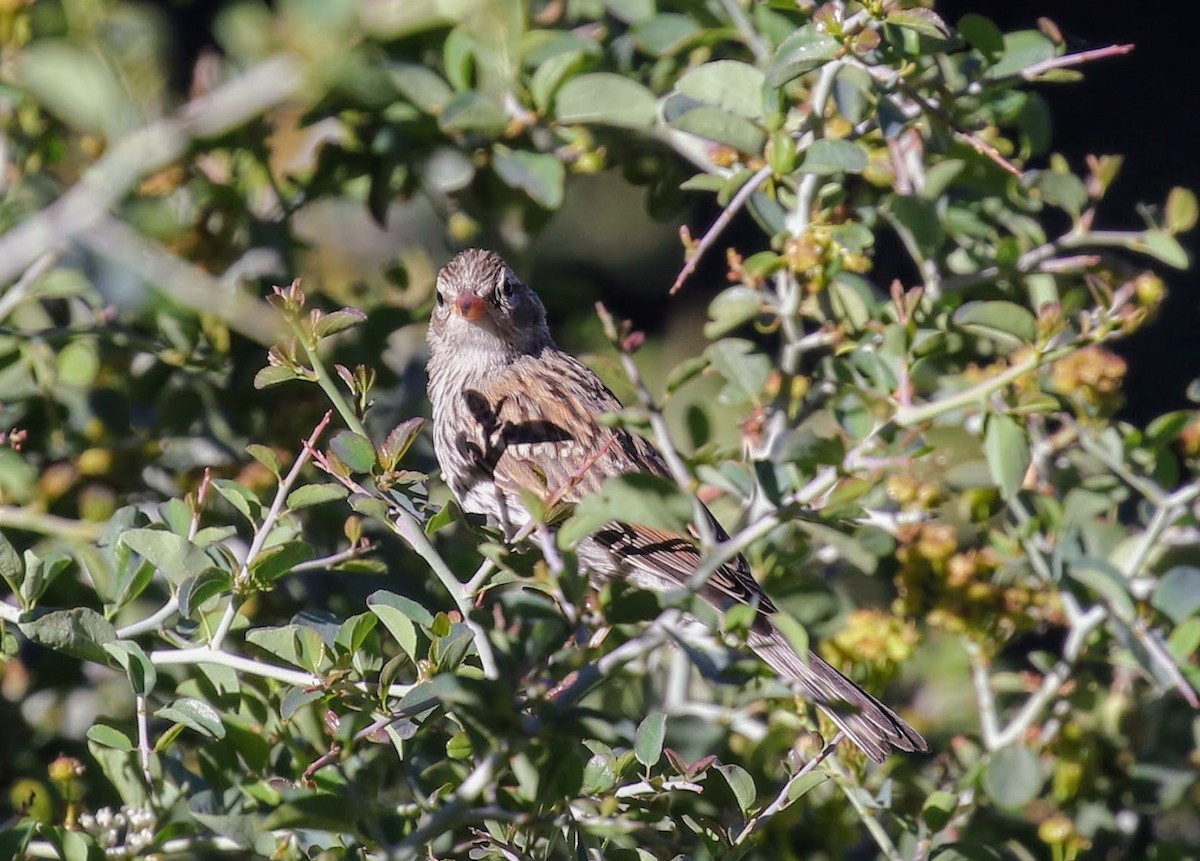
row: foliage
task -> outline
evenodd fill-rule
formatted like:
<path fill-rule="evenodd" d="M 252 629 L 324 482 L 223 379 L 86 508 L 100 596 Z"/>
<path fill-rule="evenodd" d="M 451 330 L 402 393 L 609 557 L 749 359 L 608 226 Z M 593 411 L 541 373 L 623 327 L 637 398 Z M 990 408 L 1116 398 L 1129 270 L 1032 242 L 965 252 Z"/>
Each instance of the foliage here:
<path fill-rule="evenodd" d="M 915 2 L 296 0 L 228 3 L 213 24 L 223 54 L 200 56 L 186 104 L 170 88 L 162 23 L 146 6 L 103 0 L 32 3 L 0 2 L 0 284 L 0 473 L 3 681 L 5 815 L 0 856 L 82 858 L 255 853 L 277 857 L 667 858 L 800 857 L 972 858 L 1107 855 L 1181 859 L 1196 828 L 1200 578 L 1196 531 L 1200 414 L 1166 414 L 1142 429 L 1114 419 L 1126 366 L 1106 345 L 1153 316 L 1164 287 L 1148 265 L 1187 266 L 1178 237 L 1197 221 L 1195 197 L 1179 188 L 1135 230 L 1103 230 L 1099 209 L 1121 159 L 1101 154 L 1077 166 L 1052 153 L 1048 110 L 1031 85 L 1075 80 L 1075 66 L 1121 49 L 1069 54 L 1054 28 L 1003 34 L 979 14 L 948 24 Z M 641 379 L 638 334 L 604 317 L 628 409 L 618 417 L 669 453 L 678 486 L 619 480 L 577 514 L 530 499 L 566 524 L 556 538 L 540 524 L 516 551 L 445 503 L 422 429 L 421 331 L 432 300 L 431 235 L 526 249 L 585 174 L 646 187 L 646 208 L 668 218 L 689 194 L 715 196 L 723 215 L 697 240 L 686 231 L 678 292 L 742 209 L 761 229 L 754 246 L 728 250 L 729 284 L 712 299 L 701 343 L 672 372 Z M 685 517 L 695 492 L 710 503 L 735 537 L 703 548 L 708 567 L 743 550 L 802 638 L 895 703 L 928 735 L 934 752 L 870 767 L 855 750 L 822 751 L 823 724 L 736 647 L 748 620 L 732 612 L 703 635 L 674 624 L 693 598 L 608 587 L 590 600 L 569 542 L 610 515 Z"/>

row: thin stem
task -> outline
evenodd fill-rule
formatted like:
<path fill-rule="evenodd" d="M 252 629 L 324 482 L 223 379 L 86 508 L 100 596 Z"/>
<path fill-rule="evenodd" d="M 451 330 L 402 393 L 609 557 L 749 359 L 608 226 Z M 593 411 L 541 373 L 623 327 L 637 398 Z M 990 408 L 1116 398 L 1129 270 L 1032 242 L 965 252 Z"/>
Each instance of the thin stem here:
<path fill-rule="evenodd" d="M 346 400 L 342 391 L 321 360 L 316 345 L 310 345 L 304 335 L 294 322 L 293 327 L 297 340 L 301 345 L 322 389 L 349 429 L 358 435 L 369 438 L 364 426 L 353 408 Z"/>
<path fill-rule="evenodd" d="M 314 674 L 263 663 L 238 655 L 203 646 L 184 649 L 157 650 L 149 653 L 150 662 L 157 666 L 182 665 L 198 665 L 203 664 L 224 666 L 246 674 L 273 679 L 290 685 L 308 688 L 323 688 L 323 680 Z"/>
<path fill-rule="evenodd" d="M 760 829 L 767 821 L 792 804 L 794 800 L 789 796 L 796 783 L 811 772 L 831 755 L 846 735 L 840 729 L 832 740 L 824 746 L 822 750 L 786 781 L 784 785 L 773 801 L 765 808 L 749 820 L 733 842 L 735 846 L 743 844 L 755 831 Z"/>
<path fill-rule="evenodd" d="M 234 576 L 234 590 L 209 644 L 209 648 L 219 651 L 236 617 L 239 604 L 238 589 L 245 584 L 251 566 L 261 551 L 285 507 L 288 494 L 298 478 L 301 470 L 311 457 L 318 440 L 330 423 L 331 414 L 326 412 L 301 449 L 287 474 L 281 479 L 271 506 L 255 533 L 242 565 Z"/>
<path fill-rule="evenodd" d="M 1046 72 L 1054 69 L 1077 65 L 1095 60 L 1128 54 L 1136 47 L 1132 44 L 1117 44 L 1063 55 L 1038 62 L 1022 69 L 1019 74 L 1024 79 L 1032 81 Z"/>
<path fill-rule="evenodd" d="M 747 180 L 730 201 L 692 250 L 670 289 L 668 294 L 675 295 L 680 290 L 685 282 L 694 272 L 704 254 L 708 251 L 736 214 L 772 173 L 772 169 L 769 165 L 761 168 Z"/>
<path fill-rule="evenodd" d="M 38 511 L 12 506 L 0 505 L 0 528 L 14 529 L 88 543 L 93 543 L 98 540 L 106 524 L 74 520 Z"/>
<path fill-rule="evenodd" d="M 836 781 L 860 819 L 883 853 L 889 861 L 905 861 L 894 843 L 883 828 L 874 812 L 864 804 L 857 794 L 861 789 L 842 768 L 835 757 L 829 764 L 829 769 L 834 775 Z"/>
<path fill-rule="evenodd" d="M 16 284 L 0 295 L 0 321 L 6 319 L 12 312 L 28 295 L 44 275 L 51 270 L 59 258 L 59 253 L 53 249 L 39 256 L 24 272 Z"/>
<path fill-rule="evenodd" d="M 153 791 L 153 777 L 151 771 L 151 749 L 149 735 L 147 704 L 147 697 L 143 694 L 137 694 L 136 699 L 136 718 L 138 741 L 139 760 L 143 776 L 148 790 Z"/>
<path fill-rule="evenodd" d="M 1076 345 L 1066 345 L 1040 353 L 1034 353 L 1007 370 L 950 396 L 918 406 L 898 408 L 892 418 L 899 427 L 912 427 L 949 412 L 984 403 L 989 396 L 1045 363 L 1053 362 L 1077 350 Z"/>

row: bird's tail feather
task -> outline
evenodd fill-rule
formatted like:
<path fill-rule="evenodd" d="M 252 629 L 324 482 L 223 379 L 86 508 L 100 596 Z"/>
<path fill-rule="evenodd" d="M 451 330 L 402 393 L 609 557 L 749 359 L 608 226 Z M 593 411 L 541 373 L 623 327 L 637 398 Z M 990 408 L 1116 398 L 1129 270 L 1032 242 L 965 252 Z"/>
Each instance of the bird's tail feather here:
<path fill-rule="evenodd" d="M 795 682 L 807 698 L 822 709 L 846 735 L 874 761 L 883 762 L 893 747 L 905 751 L 928 751 L 928 745 L 924 738 L 887 706 L 844 676 L 816 654 L 810 653 L 807 660 L 802 660 L 781 632 L 772 625 L 769 632 L 752 632 L 747 644 L 784 680 Z"/>

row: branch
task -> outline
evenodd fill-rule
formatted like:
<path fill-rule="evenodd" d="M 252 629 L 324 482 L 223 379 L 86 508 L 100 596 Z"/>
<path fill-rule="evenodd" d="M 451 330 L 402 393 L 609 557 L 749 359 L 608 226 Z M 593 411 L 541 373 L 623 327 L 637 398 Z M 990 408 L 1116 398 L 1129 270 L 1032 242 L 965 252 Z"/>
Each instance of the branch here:
<path fill-rule="evenodd" d="M 692 250 L 670 289 L 668 294 L 676 295 L 684 283 L 694 272 L 704 254 L 708 251 L 736 214 L 772 173 L 772 169 L 769 165 L 761 168 L 742 186 Z"/>
<path fill-rule="evenodd" d="M 270 509 L 255 533 L 242 565 L 233 577 L 234 591 L 222 617 L 208 645 L 210 649 L 219 650 L 236 616 L 238 608 L 238 587 L 243 586 L 249 575 L 250 566 L 262 550 L 284 509 L 287 497 L 301 470 L 310 458 L 318 440 L 330 423 L 331 413 L 327 411 L 302 447 L 287 474 L 281 479 Z"/>
<path fill-rule="evenodd" d="M 1054 69 L 1067 67 L 1106 58 L 1128 54 L 1134 50 L 1135 44 L 1118 44 L 1064 55 L 1052 58 L 1036 63 L 1025 68 L 1019 73 L 1022 78 L 1032 81 L 1046 72 Z"/>
<path fill-rule="evenodd" d="M 115 218 L 104 215 L 98 217 L 93 225 L 77 234 L 78 241 L 97 255 L 119 263 L 139 275 L 172 300 L 196 312 L 212 314 L 244 336 L 262 345 L 269 345 L 279 340 L 285 331 L 278 312 L 267 303 L 231 287 Z"/>
<path fill-rule="evenodd" d="M 106 524 L 74 520 L 25 508 L 0 505 L 0 528 L 16 529 L 56 537 L 92 543 L 98 540 Z"/>
<path fill-rule="evenodd" d="M 164 168 L 185 154 L 193 139 L 222 135 L 276 106 L 299 97 L 306 79 L 295 57 L 280 54 L 261 61 L 239 77 L 184 105 L 176 115 L 157 120 L 113 143 L 82 179 L 52 204 L 0 237 L 0 283 L 5 283 L 23 273 L 37 258 L 95 226 L 142 178 Z"/>

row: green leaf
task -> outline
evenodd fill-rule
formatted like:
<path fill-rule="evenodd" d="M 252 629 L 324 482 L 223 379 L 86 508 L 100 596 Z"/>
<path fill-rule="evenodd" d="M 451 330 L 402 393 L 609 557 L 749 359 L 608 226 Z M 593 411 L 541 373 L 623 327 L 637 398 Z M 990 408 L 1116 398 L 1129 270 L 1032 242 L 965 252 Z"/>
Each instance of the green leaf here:
<path fill-rule="evenodd" d="M 97 612 L 88 608 L 77 607 L 72 609 L 45 612 L 28 621 L 18 623 L 18 627 L 25 636 L 34 642 L 72 657 L 101 664 L 108 664 L 108 656 L 103 645 L 117 639 L 115 628 Z"/>
<path fill-rule="evenodd" d="M 322 313 L 315 319 L 313 326 L 313 333 L 316 338 L 324 338 L 365 322 L 367 318 L 365 313 L 356 308 L 347 307 L 332 312 Z"/>
<path fill-rule="evenodd" d="M 341 624 L 335 637 L 335 644 L 345 652 L 351 654 L 358 652 L 377 625 L 378 617 L 371 613 L 362 613 L 350 617 Z"/>
<path fill-rule="evenodd" d="M 546 113 L 552 108 L 554 98 L 563 82 L 582 70 L 593 62 L 592 57 L 584 50 L 576 50 L 554 55 L 547 59 L 538 66 L 530 81 L 530 90 L 535 106 L 539 112 Z"/>
<path fill-rule="evenodd" d="M 680 362 L 669 374 L 665 386 L 666 395 L 673 394 L 683 386 L 701 374 L 709 365 L 708 358 L 701 356 L 695 356 Z"/>
<path fill-rule="evenodd" d="M 258 444 L 251 444 L 246 447 L 247 453 L 265 466 L 278 478 L 281 476 L 282 466 L 278 455 L 275 450 L 267 446 Z"/>
<path fill-rule="evenodd" d="M 592 756 L 585 766 L 581 791 L 588 795 L 600 795 L 609 792 L 616 784 L 618 776 L 616 759 L 611 752 L 601 752 Z"/>
<path fill-rule="evenodd" d="M 448 758 L 452 760 L 462 761 L 470 758 L 473 752 L 473 748 L 469 734 L 463 730 L 453 734 L 447 742 L 445 748 Z"/>
<path fill-rule="evenodd" d="M 225 737 L 226 731 L 219 712 L 207 702 L 193 697 L 180 697 L 171 704 L 157 710 L 154 714 L 159 718 L 181 724 L 208 738 L 220 740 Z"/>
<path fill-rule="evenodd" d="M 565 83 L 558 92 L 555 102 L 555 114 L 558 122 L 565 124 L 578 123 L 595 123 L 636 128 L 652 125 L 657 114 L 657 101 L 652 93 L 642 85 L 622 75 L 600 72 L 578 76 Z"/>
<path fill-rule="evenodd" d="M 64 39 L 42 38 L 25 47 L 13 69 L 21 86 L 27 88 L 46 109 L 70 125 L 83 131 L 102 134 L 111 138 L 119 137 L 135 118 L 121 84 L 110 66 L 103 61 L 100 53 L 69 42 Z"/>
<path fill-rule="evenodd" d="M 494 148 L 492 166 L 496 173 L 505 184 L 525 192 L 535 202 L 547 209 L 554 210 L 562 206 L 565 178 L 565 168 L 558 158 L 551 154 L 530 152 L 526 150 L 514 151 L 498 143 Z"/>
<path fill-rule="evenodd" d="M 772 616 L 772 623 L 786 638 L 789 644 L 798 655 L 805 656 L 809 653 L 810 639 L 807 630 L 801 622 L 784 612 L 780 612 Z"/>
<path fill-rule="evenodd" d="M 710 141 L 728 146 L 740 152 L 751 153 L 761 153 L 766 141 L 766 132 L 750 120 L 711 106 L 703 105 L 692 107 L 681 113 L 678 109 L 682 97 L 674 96 L 665 104 L 665 114 L 671 127 Z M 689 100 L 685 105 L 693 104 Z"/>
<path fill-rule="evenodd" d="M 440 126 L 444 132 L 475 132 L 491 137 L 498 137 L 508 125 L 508 119 L 501 105 L 492 99 L 472 90 L 457 94 L 445 107 L 440 118 Z"/>
<path fill-rule="evenodd" d="M 954 314 L 954 323 L 967 331 L 993 341 L 1009 351 L 1034 342 L 1037 335 L 1037 322 L 1032 312 L 1026 308 L 1011 302 L 997 300 L 964 303 Z"/>
<path fill-rule="evenodd" d="M 989 19 L 981 15 L 973 13 L 968 13 L 958 20 L 957 29 L 961 36 L 976 50 L 980 53 L 989 64 L 996 62 L 1002 56 L 1004 49 L 1004 39 L 1002 31 Z"/>
<path fill-rule="evenodd" d="M 604 0 L 604 5 L 614 17 L 628 24 L 635 24 L 641 21 L 649 19 L 655 12 L 655 0 Z"/>
<path fill-rule="evenodd" d="M 1162 231 L 1150 230 L 1128 244 L 1131 249 L 1151 256 L 1163 263 L 1178 269 L 1186 269 L 1190 265 L 1188 253 L 1174 236 Z"/>
<path fill-rule="evenodd" d="M 636 733 L 634 750 L 636 758 L 642 765 L 649 767 L 655 765 L 661 759 L 665 735 L 665 728 L 666 714 L 659 712 L 654 712 L 644 718 L 639 725 Z"/>
<path fill-rule="evenodd" d="M 657 57 L 668 56 L 679 52 L 702 30 L 692 16 L 674 13 L 663 13 L 638 22 L 631 31 L 635 44 L 644 52 Z"/>
<path fill-rule="evenodd" d="M 0 532 L 0 575 L 14 593 L 20 594 L 20 589 L 24 576 L 24 565 L 19 555 L 5 536 Z"/>
<path fill-rule="evenodd" d="M 714 298 L 709 307 L 710 322 L 706 323 L 704 330 L 705 337 L 712 339 L 717 338 L 753 319 L 759 314 L 763 305 L 763 293 L 748 287 L 736 286 L 723 291 Z"/>
<path fill-rule="evenodd" d="M 929 259 L 936 255 L 944 240 L 944 230 L 933 202 L 917 196 L 888 195 L 885 202 L 886 211 L 899 231 L 909 236 L 915 246 L 914 250 L 922 259 Z"/>
<path fill-rule="evenodd" d="M 1121 572 L 1109 563 L 1093 558 L 1084 557 L 1077 560 L 1066 569 L 1070 577 L 1104 597 L 1117 617 L 1128 623 L 1134 619 L 1135 611 L 1133 601 L 1128 590 L 1128 582 Z"/>
<path fill-rule="evenodd" d="M 799 28 L 781 44 L 772 62 L 767 74 L 767 80 L 773 87 L 778 87 L 803 74 L 819 67 L 835 57 L 842 47 L 838 41 L 819 31 L 810 23 Z"/>
<path fill-rule="evenodd" d="M 286 499 L 286 507 L 293 511 L 321 504 L 332 501 L 345 499 L 348 495 L 348 491 L 343 485 L 331 482 L 305 485 L 292 491 Z"/>
<path fill-rule="evenodd" d="M 1009 809 L 1022 807 L 1036 797 L 1044 781 L 1039 762 L 1034 753 L 1024 746 L 1013 745 L 996 752 L 988 762 L 983 775 L 983 785 L 987 793 L 998 806 Z"/>
<path fill-rule="evenodd" d="M 787 799 L 789 804 L 795 802 L 816 787 L 820 785 L 829 779 L 827 775 L 817 772 L 810 772 L 791 782 L 788 786 Z"/>
<path fill-rule="evenodd" d="M 119 640 L 103 644 L 104 649 L 126 673 L 135 694 L 148 695 L 153 691 L 157 680 L 156 669 L 141 646 L 130 640 Z"/>
<path fill-rule="evenodd" d="M 261 369 L 256 373 L 253 383 L 255 389 L 260 390 L 285 382 L 305 378 L 299 371 L 285 366 L 269 365 Z"/>
<path fill-rule="evenodd" d="M 214 568 L 210 568 L 200 574 L 186 579 L 179 585 L 177 596 L 181 616 L 185 618 L 197 618 L 200 607 L 207 601 L 232 589 L 232 578 L 229 572 Z"/>
<path fill-rule="evenodd" d="M 828 286 L 828 295 L 834 314 L 838 320 L 844 322 L 850 331 L 862 331 L 873 319 L 873 298 L 870 287 L 849 273 L 842 272 Z"/>
<path fill-rule="evenodd" d="M 252 491 L 235 481 L 228 479 L 214 479 L 211 483 L 212 488 L 218 492 L 233 508 L 244 516 L 255 527 L 262 513 L 262 507 L 261 503 Z"/>
<path fill-rule="evenodd" d="M 89 727 L 86 736 L 90 741 L 107 748 L 125 752 L 133 751 L 133 743 L 123 732 L 109 725 L 97 723 Z"/>
<path fill-rule="evenodd" d="M 1188 618 L 1200 608 L 1200 568 L 1184 565 L 1170 568 L 1162 577 L 1153 595 L 1152 605 L 1177 624 Z"/>
<path fill-rule="evenodd" d="M 414 661 L 424 656 L 417 648 L 418 641 L 415 623 L 430 630 L 434 625 L 434 617 L 422 606 L 408 598 L 383 590 L 378 590 L 367 598 L 366 604 L 392 635 L 407 655 Z"/>
<path fill-rule="evenodd" d="M 366 437 L 349 430 L 342 430 L 336 434 L 330 442 L 330 449 L 337 458 L 353 472 L 360 473 L 370 473 L 376 464 L 376 453 L 371 443 Z"/>
<path fill-rule="evenodd" d="M 733 793 L 740 810 L 744 814 L 748 813 L 756 798 L 756 788 L 752 777 L 744 768 L 735 764 L 723 764 L 715 766 L 725 779 Z"/>
<path fill-rule="evenodd" d="M 422 65 L 407 63 L 396 63 L 390 67 L 388 71 L 394 86 L 406 100 L 427 114 L 440 115 L 453 96 L 453 90 L 437 73 Z"/>
<path fill-rule="evenodd" d="M 743 401 L 758 402 L 772 371 L 770 359 L 756 349 L 751 342 L 740 339 L 724 339 L 709 346 L 704 353 L 712 368 L 727 380 L 728 384 L 719 396 L 724 403 L 737 403 Z"/>
<path fill-rule="evenodd" d="M 1032 459 L 1029 442 L 1024 426 L 1006 414 L 992 414 L 988 416 L 984 442 L 984 453 L 993 479 L 1000 489 L 1003 499 L 1010 499 L 1016 495 L 1021 486 Z"/>
<path fill-rule="evenodd" d="M 297 565 L 310 560 L 315 556 L 313 548 L 306 542 L 299 540 L 293 540 L 265 548 L 250 562 L 249 572 L 253 580 L 260 585 L 270 584 L 290 572 Z"/>
<path fill-rule="evenodd" d="M 181 583 L 184 579 L 197 575 L 210 566 L 210 562 L 202 551 L 184 537 L 162 529 L 143 528 L 126 531 L 120 538 L 121 543 L 150 563 L 173 584 Z"/>
<path fill-rule="evenodd" d="M 1017 75 L 1029 67 L 1050 59 L 1058 55 L 1058 47 L 1047 37 L 1035 30 L 1025 30 L 1007 34 L 1003 38 L 1004 48 L 1003 53 L 994 65 L 986 70 L 985 76 L 994 79 Z"/>
<path fill-rule="evenodd" d="M 675 90 L 698 102 L 719 108 L 726 112 L 753 120 L 762 120 L 766 111 L 763 98 L 765 76 L 763 72 L 747 63 L 731 60 L 718 60 L 701 65 L 685 73 L 676 83 Z"/>
<path fill-rule="evenodd" d="M 642 473 L 628 473 L 607 478 L 598 492 L 587 497 L 576 507 L 574 515 L 560 528 L 559 541 L 561 546 L 572 547 L 581 540 L 611 522 L 640 525 L 677 534 L 684 534 L 692 515 L 692 501 L 671 481 L 659 476 Z"/>
<path fill-rule="evenodd" d="M 1038 173 L 1032 186 L 1046 203 L 1061 208 L 1077 219 L 1088 201 L 1088 193 L 1083 181 L 1073 174 L 1061 171 L 1047 170 Z"/>
<path fill-rule="evenodd" d="M 392 429 L 379 447 L 378 456 L 380 464 L 386 469 L 394 469 L 418 437 L 425 424 L 425 419 L 419 417 L 408 419 Z"/>
<path fill-rule="evenodd" d="M 913 30 L 922 35 L 936 39 L 948 39 L 950 34 L 948 28 L 942 19 L 932 10 L 920 7 L 893 11 L 888 13 L 885 19 L 886 23 L 895 25 Z"/>
<path fill-rule="evenodd" d="M 1199 213 L 1196 195 L 1191 190 L 1180 187 L 1173 187 L 1169 192 L 1165 208 L 1165 219 L 1167 231 L 1171 233 L 1181 233 L 1189 231 L 1195 226 Z"/>
<path fill-rule="evenodd" d="M 927 798 L 922 808 L 921 815 L 923 820 L 932 831 L 939 832 L 951 819 L 958 806 L 958 797 L 954 793 L 943 790 L 937 790 Z"/>
<path fill-rule="evenodd" d="M 800 165 L 800 170 L 807 174 L 861 174 L 866 168 L 866 150 L 851 140 L 834 140 L 827 138 L 817 138 L 804 152 L 804 160 Z"/>

